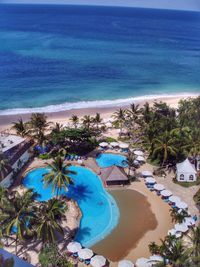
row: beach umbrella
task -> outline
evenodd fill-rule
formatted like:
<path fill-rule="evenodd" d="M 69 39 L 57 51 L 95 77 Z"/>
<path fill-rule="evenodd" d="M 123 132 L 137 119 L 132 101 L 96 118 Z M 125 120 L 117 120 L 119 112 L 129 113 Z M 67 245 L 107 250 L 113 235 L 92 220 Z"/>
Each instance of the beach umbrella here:
<path fill-rule="evenodd" d="M 79 251 L 79 249 L 80 251 L 82 247 L 80 243 L 76 242 L 70 242 L 67 246 L 67 250 L 70 252 L 75 253 Z"/>
<path fill-rule="evenodd" d="M 152 262 L 163 262 L 163 257 L 159 255 L 152 255 L 151 257 L 150 255 L 149 261 Z"/>
<path fill-rule="evenodd" d="M 107 147 L 108 145 L 108 143 L 106 142 L 102 142 L 98 145 L 102 147 Z"/>
<path fill-rule="evenodd" d="M 125 149 L 129 148 L 129 145 L 125 143 L 120 143 L 119 146 L 120 148 Z"/>
<path fill-rule="evenodd" d="M 90 265 L 92 265 L 94 267 L 101 267 L 105 265 L 106 263 L 106 258 L 100 255 L 95 255 L 95 256 L 91 258 Z"/>
<path fill-rule="evenodd" d="M 155 184 L 156 182 L 156 180 L 155 179 L 151 177 L 147 177 L 145 180 L 146 183 L 151 184 Z"/>
<path fill-rule="evenodd" d="M 160 191 L 164 190 L 165 189 L 164 185 L 160 184 L 154 184 L 154 186 L 153 186 L 155 190 Z"/>
<path fill-rule="evenodd" d="M 168 197 L 172 195 L 172 192 L 168 190 L 163 190 L 162 192 L 161 190 L 161 195 L 165 197 Z"/>
<path fill-rule="evenodd" d="M 191 217 L 187 217 L 184 219 L 184 223 L 189 226 L 194 226 L 196 224 L 195 220 Z"/>
<path fill-rule="evenodd" d="M 142 171 L 141 173 L 143 177 L 149 177 L 147 176 L 152 177 L 152 175 L 153 177 L 152 172 L 148 171 Z"/>
<path fill-rule="evenodd" d="M 180 238 L 182 235 L 182 233 L 180 232 L 176 232 L 175 236 L 176 238 Z"/>
<path fill-rule="evenodd" d="M 91 249 L 85 248 L 80 250 L 79 249 L 78 254 L 79 258 L 84 259 L 82 260 L 89 259 L 93 256 L 93 251 Z"/>
<path fill-rule="evenodd" d="M 177 231 L 174 229 L 172 229 L 168 231 L 168 235 L 175 235 Z"/>
<path fill-rule="evenodd" d="M 183 233 L 188 231 L 188 226 L 184 223 L 180 223 L 182 224 L 175 224 L 175 230 L 179 232 L 183 232 Z"/>
<path fill-rule="evenodd" d="M 119 143 L 117 142 L 112 142 L 109 144 L 113 147 L 118 147 L 119 145 Z"/>
<path fill-rule="evenodd" d="M 137 156 L 143 156 L 145 154 L 143 152 L 139 150 L 135 150 L 133 153 Z"/>
<path fill-rule="evenodd" d="M 187 209 L 188 207 L 188 206 L 185 202 L 179 201 L 175 203 L 176 207 L 179 209 Z"/>
<path fill-rule="evenodd" d="M 135 160 L 134 159 L 134 164 L 139 165 L 140 164 L 139 161 Z"/>
<path fill-rule="evenodd" d="M 148 259 L 146 258 L 140 258 L 138 259 L 137 259 L 136 263 L 135 263 L 137 267 L 150 267 L 151 265 L 152 264 L 148 263 Z"/>
<path fill-rule="evenodd" d="M 180 201 L 180 198 L 176 196 L 170 196 L 169 199 L 170 202 L 175 203 Z"/>
<path fill-rule="evenodd" d="M 118 263 L 118 267 L 134 267 L 134 265 L 131 261 L 127 260 L 123 260 Z"/>
<path fill-rule="evenodd" d="M 136 159 L 136 160 L 141 162 L 145 162 L 145 158 L 142 156 L 138 156 Z"/>

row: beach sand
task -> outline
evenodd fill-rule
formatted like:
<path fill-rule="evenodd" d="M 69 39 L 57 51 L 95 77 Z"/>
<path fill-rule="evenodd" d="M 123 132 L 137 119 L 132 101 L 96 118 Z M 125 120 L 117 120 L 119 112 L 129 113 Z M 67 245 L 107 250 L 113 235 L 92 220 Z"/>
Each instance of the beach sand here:
<path fill-rule="evenodd" d="M 172 224 L 169 211 L 170 207 L 158 196 L 147 189 L 143 181 L 136 181 L 129 186 L 129 189 L 112 190 L 110 192 L 114 197 L 119 207 L 121 215 L 118 226 L 113 230 L 111 234 L 92 248 L 96 252 L 105 256 L 112 261 L 112 266 L 117 266 L 117 262 L 125 258 L 134 262 L 138 257 L 149 257 L 150 255 L 148 248 L 148 244 L 154 241 L 155 242 L 160 243 L 160 239 L 165 237 L 167 235 L 167 231 L 172 228 Z"/>
<path fill-rule="evenodd" d="M 69 120 L 73 113 L 74 114 L 80 117 L 82 117 L 85 115 L 89 115 L 93 116 L 94 115 L 98 112 L 101 114 L 102 118 L 109 118 L 113 113 L 117 109 L 121 107 L 124 108 L 129 107 L 126 105 L 117 105 L 119 106 L 111 107 L 103 107 L 89 108 L 75 109 L 58 112 L 48 113 L 46 113 L 48 120 L 54 122 L 54 123 L 58 122 L 62 124 L 66 124 Z M 21 117 L 24 121 L 28 121 L 31 115 L 29 112 L 29 114 L 25 114 L 5 115 L 0 115 L 0 131 L 8 130 L 11 126 L 13 122 L 16 122 Z M 142 101 L 138 101 L 134 103 L 139 104 L 141 105 L 139 106 L 145 105 L 143 104 L 147 102 L 151 105 L 153 105 L 154 101 L 162 101 L 167 103 L 172 107 L 177 107 L 180 100 L 189 97 L 183 96 L 174 96 L 172 97 L 160 97 L 153 99 L 145 99 Z"/>

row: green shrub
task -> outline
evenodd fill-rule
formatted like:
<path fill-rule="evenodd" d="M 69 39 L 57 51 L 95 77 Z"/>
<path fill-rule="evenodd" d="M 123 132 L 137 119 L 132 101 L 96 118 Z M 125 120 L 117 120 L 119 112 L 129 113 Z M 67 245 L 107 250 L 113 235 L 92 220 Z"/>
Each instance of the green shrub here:
<path fill-rule="evenodd" d="M 43 154 L 42 154 L 37 157 L 44 160 L 49 159 L 50 159 L 50 155 L 47 153 Z"/>

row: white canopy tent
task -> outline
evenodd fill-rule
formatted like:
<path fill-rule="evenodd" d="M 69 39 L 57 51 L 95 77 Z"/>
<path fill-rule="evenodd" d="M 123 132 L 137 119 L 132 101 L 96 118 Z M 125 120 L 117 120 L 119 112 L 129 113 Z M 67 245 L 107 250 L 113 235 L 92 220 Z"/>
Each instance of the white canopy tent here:
<path fill-rule="evenodd" d="M 89 259 L 93 256 L 93 251 L 91 249 L 85 248 L 80 250 L 79 249 L 78 254 L 79 258 L 84 259 L 82 260 Z"/>
<path fill-rule="evenodd" d="M 139 150 L 135 150 L 133 153 L 137 156 L 143 156 L 145 154 L 143 152 Z"/>
<path fill-rule="evenodd" d="M 122 260 L 118 263 L 118 267 L 134 267 L 134 265 L 131 261 L 127 260 Z"/>
<path fill-rule="evenodd" d="M 67 246 L 67 250 L 70 252 L 75 253 L 82 249 L 82 247 L 80 243 L 76 242 L 70 242 Z"/>
<path fill-rule="evenodd" d="M 151 267 L 151 264 L 147 262 L 150 261 L 146 258 L 140 258 L 138 259 L 137 259 L 136 263 L 135 263 L 137 267 Z"/>
<path fill-rule="evenodd" d="M 92 265 L 94 267 L 100 267 L 105 266 L 106 262 L 106 258 L 100 255 L 95 255 L 95 256 L 91 258 L 90 265 Z"/>
<path fill-rule="evenodd" d="M 137 156 L 136 160 L 140 162 L 145 162 L 145 158 L 142 156 Z"/>
<path fill-rule="evenodd" d="M 148 171 L 142 171 L 141 173 L 143 177 L 149 177 L 147 176 L 152 177 L 153 176 L 152 172 Z"/>
<path fill-rule="evenodd" d="M 194 165 L 187 159 L 181 163 L 178 163 L 176 166 L 176 170 L 177 168 L 176 174 L 177 180 L 181 182 L 192 182 L 197 180 L 197 172 Z"/>
<path fill-rule="evenodd" d="M 99 146 L 102 147 L 107 147 L 108 145 L 108 143 L 106 142 L 103 142 L 99 143 Z"/>
<path fill-rule="evenodd" d="M 161 190 L 161 195 L 165 197 L 170 197 L 172 194 L 172 192 L 168 190 L 163 190 L 162 192 Z"/>
<path fill-rule="evenodd" d="M 188 226 L 184 223 L 180 223 L 182 224 L 175 224 L 174 229 L 175 227 L 175 230 L 179 232 L 183 232 L 183 233 L 188 231 Z"/>
<path fill-rule="evenodd" d="M 160 184 L 154 184 L 154 189 L 158 191 L 161 191 L 165 189 L 164 185 Z"/>
<path fill-rule="evenodd" d="M 178 200 L 175 204 L 178 209 L 187 209 L 188 207 L 188 206 L 185 202 L 179 201 Z"/>
<path fill-rule="evenodd" d="M 175 196 L 170 196 L 169 199 L 169 201 L 173 203 L 180 202 L 181 201 L 179 197 Z"/>
<path fill-rule="evenodd" d="M 156 180 L 155 179 L 151 177 L 147 177 L 145 180 L 146 183 L 151 184 L 155 184 L 156 182 Z"/>
<path fill-rule="evenodd" d="M 128 149 L 129 147 L 129 145 L 125 143 L 119 143 L 119 147 L 123 149 Z"/>
<path fill-rule="evenodd" d="M 112 142 L 109 144 L 113 147 L 118 147 L 119 145 L 119 143 L 117 142 Z"/>

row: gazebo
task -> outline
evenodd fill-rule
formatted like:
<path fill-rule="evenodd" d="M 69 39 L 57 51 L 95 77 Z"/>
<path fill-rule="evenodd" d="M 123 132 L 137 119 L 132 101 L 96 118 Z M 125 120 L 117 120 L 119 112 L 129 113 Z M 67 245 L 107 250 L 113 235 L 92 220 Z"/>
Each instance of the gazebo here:
<path fill-rule="evenodd" d="M 178 181 L 183 182 L 193 182 L 197 180 L 197 172 L 194 165 L 187 159 L 181 163 L 178 163 L 176 166 L 176 177 Z"/>
<path fill-rule="evenodd" d="M 121 167 L 113 166 L 111 167 L 101 169 L 101 177 L 104 182 L 107 186 L 114 185 L 125 185 L 129 183 L 128 177 L 127 176 Z"/>

